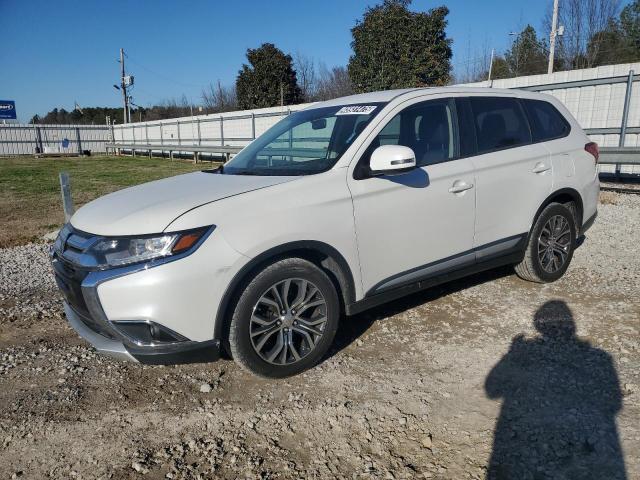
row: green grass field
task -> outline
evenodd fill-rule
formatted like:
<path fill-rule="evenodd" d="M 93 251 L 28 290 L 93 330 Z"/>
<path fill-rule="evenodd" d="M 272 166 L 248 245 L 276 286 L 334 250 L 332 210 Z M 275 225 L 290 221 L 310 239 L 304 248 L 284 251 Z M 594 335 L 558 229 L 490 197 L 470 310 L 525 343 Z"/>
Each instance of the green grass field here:
<path fill-rule="evenodd" d="M 195 164 L 178 160 L 99 156 L 80 158 L 44 158 L 22 157 L 0 158 L 0 247 L 4 247 L 23 244 L 39 239 L 45 234 L 60 227 L 64 220 L 61 203 L 61 198 L 58 174 L 63 170 L 70 174 L 72 196 L 76 208 L 104 194 L 130 186 L 183 173 L 210 168 L 209 164 Z"/>

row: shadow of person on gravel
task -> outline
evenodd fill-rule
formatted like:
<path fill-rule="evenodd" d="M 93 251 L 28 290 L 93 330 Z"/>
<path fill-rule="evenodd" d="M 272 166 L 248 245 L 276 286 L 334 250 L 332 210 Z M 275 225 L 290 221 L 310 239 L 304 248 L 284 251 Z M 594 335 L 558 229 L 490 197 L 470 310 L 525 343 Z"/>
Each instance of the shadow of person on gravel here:
<path fill-rule="evenodd" d="M 576 337 L 576 328 L 572 313 L 564 301 L 548 301 L 535 312 L 534 325 L 540 335 L 532 340 L 520 335 L 514 338 L 509 351 L 493 368 L 486 379 L 485 388 L 488 397 L 492 399 L 503 398 L 503 404 L 495 429 L 493 448 L 486 477 L 491 480 L 586 479 L 626 479 L 625 467 L 614 416 L 622 409 L 622 396 L 614 364 L 609 354 Z"/>

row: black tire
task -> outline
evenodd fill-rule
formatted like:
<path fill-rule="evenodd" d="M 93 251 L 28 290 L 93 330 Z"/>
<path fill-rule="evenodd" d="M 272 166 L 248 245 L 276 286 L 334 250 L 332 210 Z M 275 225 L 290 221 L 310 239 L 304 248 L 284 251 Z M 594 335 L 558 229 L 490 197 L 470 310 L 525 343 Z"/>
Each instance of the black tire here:
<path fill-rule="evenodd" d="M 340 314 L 340 304 L 336 289 L 330 278 L 318 267 L 305 259 L 297 258 L 286 258 L 278 261 L 264 268 L 245 286 L 236 303 L 230 324 L 228 337 L 232 358 L 241 366 L 255 375 L 268 378 L 283 378 L 297 374 L 312 367 L 322 359 L 332 343 L 338 326 Z M 288 280 L 294 282 L 290 288 L 288 305 L 295 303 L 293 297 L 303 290 L 302 283 L 311 293 L 311 286 L 316 287 L 319 292 L 315 297 L 315 301 L 307 301 L 311 305 L 321 299 L 325 302 L 319 306 L 305 307 L 305 316 L 310 308 L 316 316 L 312 321 L 326 317 L 326 321 L 317 329 L 322 331 L 319 336 L 312 334 L 308 342 L 300 332 L 300 318 L 295 322 L 292 315 L 287 310 L 287 319 L 283 316 L 278 317 L 274 306 L 269 310 L 260 310 L 260 318 L 269 320 L 265 328 L 269 328 L 271 336 L 260 354 L 254 342 L 259 328 L 252 318 L 253 313 L 268 306 L 264 303 L 260 303 L 275 285 L 277 293 L 283 294 L 283 282 Z M 266 359 L 277 347 L 276 342 L 280 342 L 279 335 L 286 344 L 284 358 L 281 353 L 271 363 Z M 294 345 L 299 340 L 297 348 L 286 342 L 289 337 Z M 293 324 L 285 328 L 287 322 L 299 323 L 297 329 Z M 296 360 L 293 355 L 293 351 L 302 358 Z M 278 327 L 272 323 L 277 320 Z M 272 349 L 266 352 L 268 346 Z"/>
<path fill-rule="evenodd" d="M 564 275 L 571 261 L 575 247 L 576 239 L 576 230 L 575 215 L 567 206 L 557 203 L 551 203 L 541 212 L 533 226 L 529 236 L 528 242 L 523 260 L 515 266 L 516 275 L 525 280 L 540 283 L 549 283 L 557 280 Z M 546 246 L 550 243 L 544 241 L 547 235 L 549 222 L 558 217 L 562 218 L 567 223 L 568 231 L 557 243 L 553 240 L 554 246 L 561 247 L 560 242 L 568 241 L 565 252 L 567 257 L 563 257 L 562 251 L 551 248 L 545 257 Z M 543 263 L 543 258 L 547 263 L 547 269 Z M 548 262 L 553 263 L 550 267 Z"/>

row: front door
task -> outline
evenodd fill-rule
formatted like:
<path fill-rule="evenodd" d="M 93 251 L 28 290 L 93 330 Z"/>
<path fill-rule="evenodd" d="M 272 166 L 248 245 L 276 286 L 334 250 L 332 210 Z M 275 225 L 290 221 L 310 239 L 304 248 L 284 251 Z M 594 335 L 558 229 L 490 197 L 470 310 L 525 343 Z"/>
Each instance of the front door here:
<path fill-rule="evenodd" d="M 438 99 L 413 104 L 403 109 L 382 126 L 363 155 L 349 180 L 349 187 L 353 198 L 355 222 L 363 285 L 366 295 L 373 295 L 448 271 L 459 269 L 474 262 L 473 242 L 475 207 L 474 171 L 471 160 L 459 158 L 458 138 L 455 105 L 452 99 Z M 403 145 L 412 148 L 416 156 L 418 168 L 406 174 L 372 177 L 367 174 L 369 158 L 374 149 L 385 144 Z"/>

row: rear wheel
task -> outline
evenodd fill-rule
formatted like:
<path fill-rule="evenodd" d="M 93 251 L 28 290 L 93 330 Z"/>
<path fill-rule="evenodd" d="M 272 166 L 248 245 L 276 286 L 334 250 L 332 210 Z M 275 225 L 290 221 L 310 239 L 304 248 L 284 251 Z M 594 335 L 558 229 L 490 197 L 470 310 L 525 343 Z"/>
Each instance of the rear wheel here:
<path fill-rule="evenodd" d="M 566 271 L 572 258 L 576 240 L 576 228 L 575 217 L 571 210 L 564 205 L 556 203 L 552 203 L 543 210 L 536 221 L 531 231 L 524 259 L 515 266 L 515 271 L 520 278 L 530 281 L 541 283 L 553 282 L 561 277 Z"/>
<path fill-rule="evenodd" d="M 281 260 L 265 268 L 244 288 L 235 307 L 229 331 L 229 343 L 233 359 L 246 369 L 259 376 L 277 378 L 295 375 L 315 365 L 324 355 L 332 343 L 338 324 L 340 308 L 336 289 L 327 275 L 313 263 L 298 257 Z"/>

